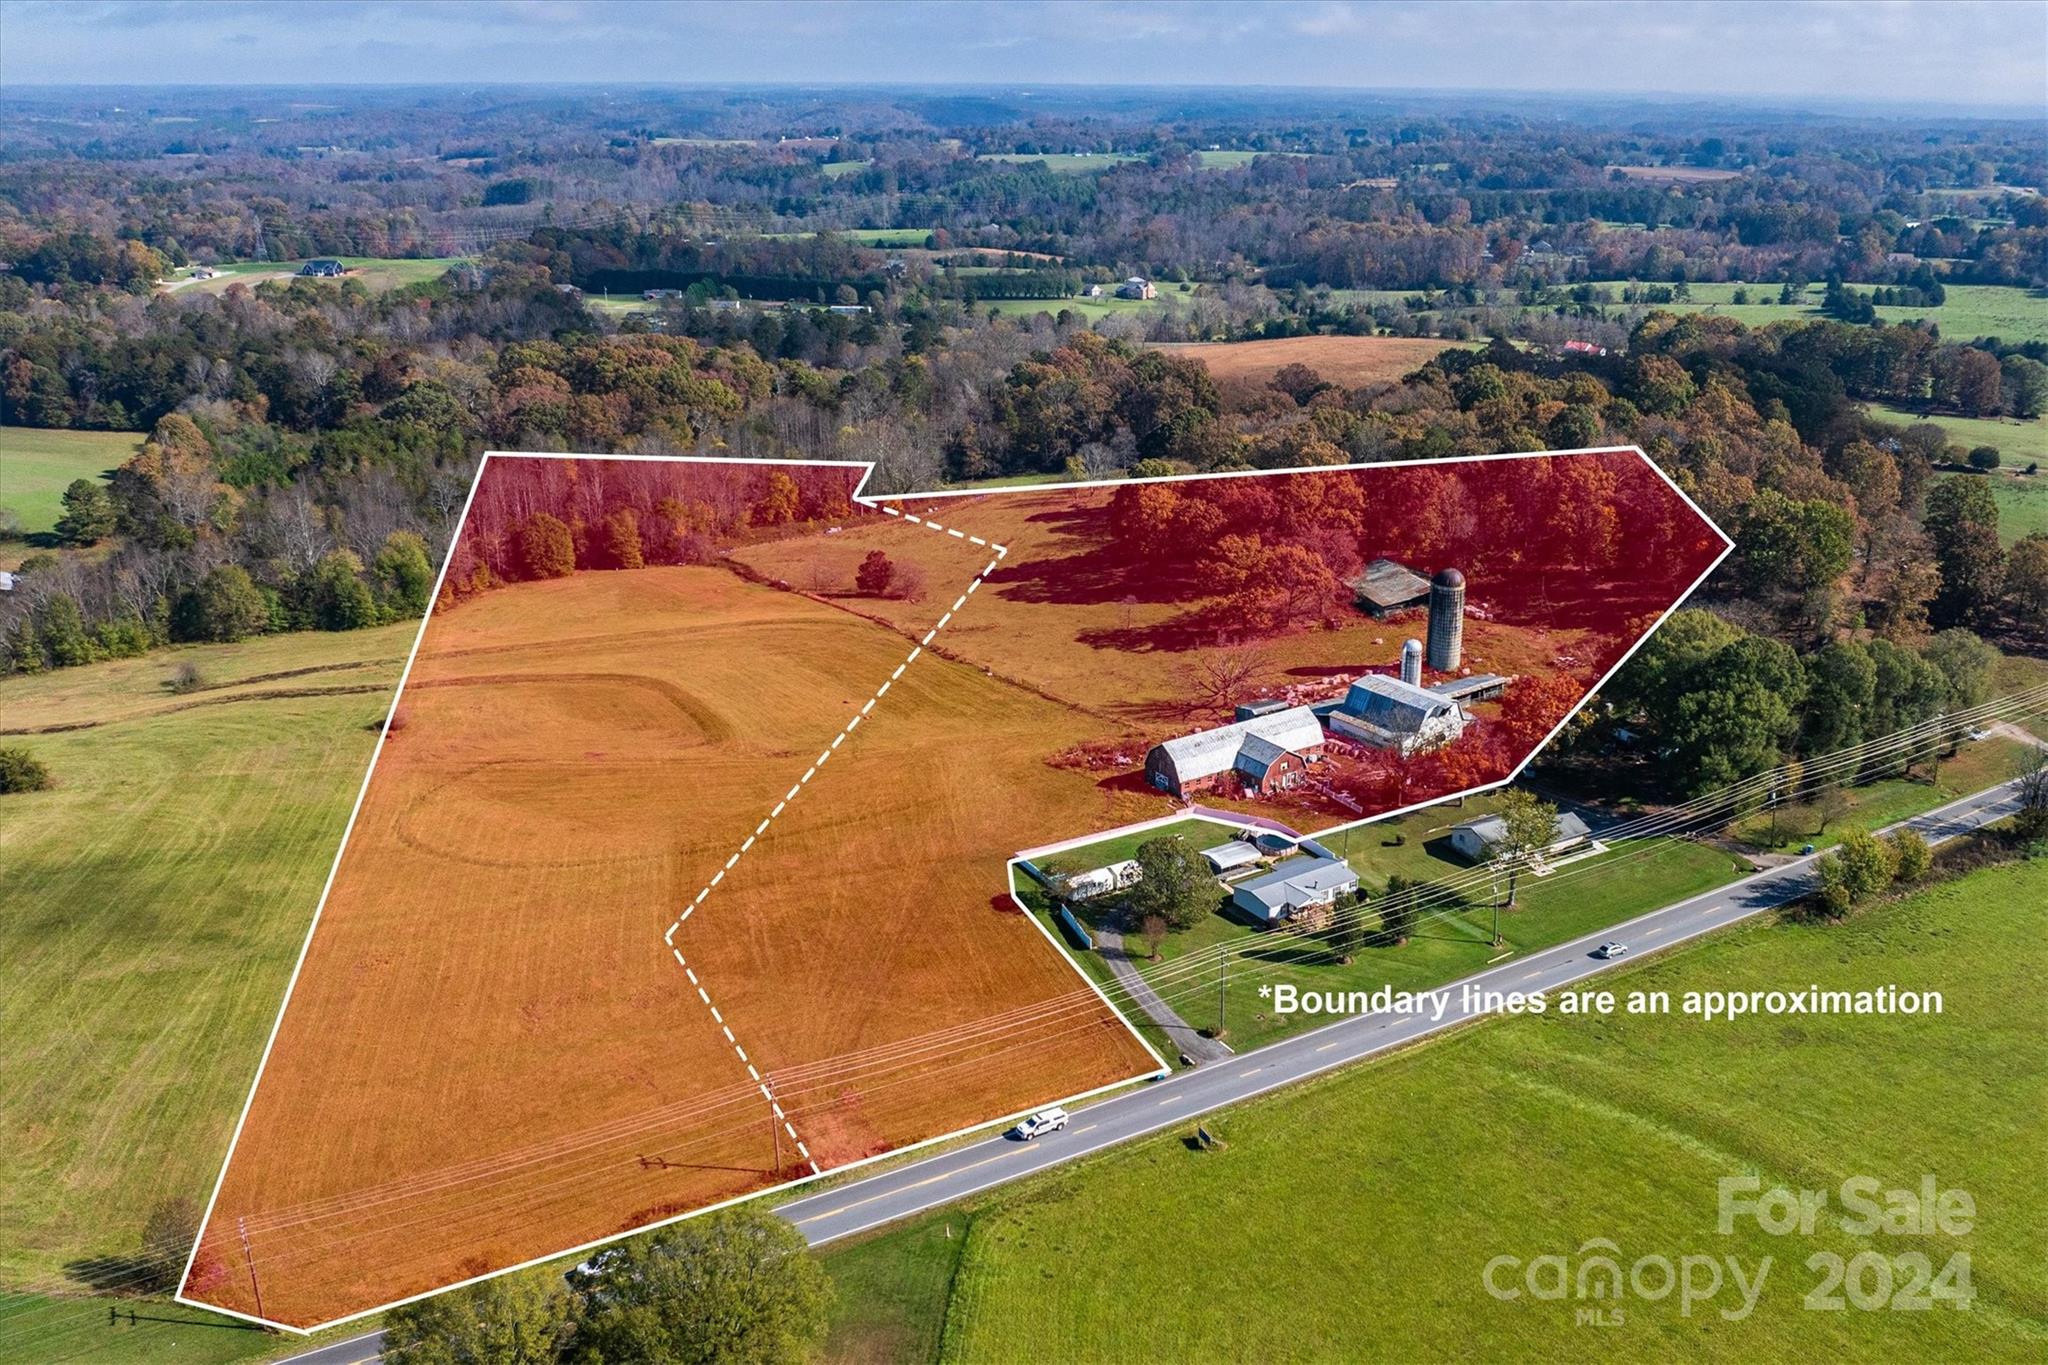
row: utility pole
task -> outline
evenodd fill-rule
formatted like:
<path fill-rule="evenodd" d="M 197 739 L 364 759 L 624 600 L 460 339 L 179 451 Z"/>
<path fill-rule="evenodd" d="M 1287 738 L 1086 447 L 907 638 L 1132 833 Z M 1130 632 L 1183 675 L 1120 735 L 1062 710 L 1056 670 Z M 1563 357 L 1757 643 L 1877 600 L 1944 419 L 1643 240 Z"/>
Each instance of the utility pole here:
<path fill-rule="evenodd" d="M 1220 1041 L 1227 1032 L 1227 968 L 1228 946 L 1219 944 L 1218 1005 L 1219 1009 L 1216 1036 Z"/>
<path fill-rule="evenodd" d="M 237 1229 L 251 1281 L 257 1317 L 264 1317 L 264 1313 L 259 1282 L 244 1218 L 237 1217 Z"/>
<path fill-rule="evenodd" d="M 779 1174 L 784 1165 L 782 1156 L 781 1129 L 776 1117 L 772 1098 L 769 1103 L 768 1121 L 774 1146 L 775 1162 L 772 1174 Z"/>

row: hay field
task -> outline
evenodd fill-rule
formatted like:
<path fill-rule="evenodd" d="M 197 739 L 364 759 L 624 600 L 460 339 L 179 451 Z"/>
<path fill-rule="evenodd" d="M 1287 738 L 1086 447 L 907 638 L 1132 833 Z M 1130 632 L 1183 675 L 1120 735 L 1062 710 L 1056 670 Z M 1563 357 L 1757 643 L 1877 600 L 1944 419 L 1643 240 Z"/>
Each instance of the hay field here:
<path fill-rule="evenodd" d="M 1299 363 L 1314 369 L 1327 381 L 1351 388 L 1397 381 L 1444 350 L 1469 343 L 1414 338 L 1317 335 L 1256 341 L 1169 343 L 1156 348 L 1201 360 L 1216 380 L 1263 383 L 1288 364 Z"/>
<path fill-rule="evenodd" d="M 28 748 L 51 768 L 57 788 L 0 800 L 0 1096 L 0 1283 L 54 1297 L 9 1300 L 0 1315 L 0 1359 L 81 1359 L 69 1303 L 121 1279 L 154 1203 L 176 1197 L 205 1201 L 374 742 L 370 725 L 383 715 L 398 674 L 389 630 L 296 635 L 0 680 L 0 718 L 73 728 L 0 741 Z M 179 659 L 222 679 L 350 662 L 360 694 L 223 696 L 219 704 L 162 715 L 164 680 Z M 195 1322 L 204 1315 L 129 1301 L 121 1306 Z M 95 1301 L 76 1316 L 106 1322 L 106 1303 Z M 185 1334 L 239 1337 L 202 1324 Z M 170 1327 L 146 1336 L 162 1354 Z"/>
<path fill-rule="evenodd" d="M 1022 917 L 992 911 L 1009 838 L 992 835 L 975 777 L 989 748 L 951 778 L 903 764 L 934 732 L 984 734 L 999 748 L 1054 718 L 1006 713 L 1009 691 L 934 658 L 920 662 L 676 938 L 723 1012 L 714 1019 L 661 939 L 665 929 L 908 652 L 912 641 L 851 611 L 706 567 L 596 573 L 499 590 L 433 620 L 251 1111 L 188 1295 L 252 1312 L 235 1220 L 246 1218 L 269 1318 L 310 1324 L 680 1213 L 807 1172 L 775 1130 L 748 1065 L 792 1097 L 785 1109 L 821 1164 L 836 1163 L 1152 1069 L 1151 1059 L 1096 1001 L 1065 1044 L 1008 1048 L 1000 1034 L 980 1039 L 971 1075 L 882 1073 L 850 1114 L 843 1084 L 812 1114 L 817 1081 L 860 1074 L 836 1059 L 1071 993 L 1079 978 Z M 920 633 L 986 562 L 982 552 L 896 521 L 873 534 L 923 546 L 933 585 Z"/>

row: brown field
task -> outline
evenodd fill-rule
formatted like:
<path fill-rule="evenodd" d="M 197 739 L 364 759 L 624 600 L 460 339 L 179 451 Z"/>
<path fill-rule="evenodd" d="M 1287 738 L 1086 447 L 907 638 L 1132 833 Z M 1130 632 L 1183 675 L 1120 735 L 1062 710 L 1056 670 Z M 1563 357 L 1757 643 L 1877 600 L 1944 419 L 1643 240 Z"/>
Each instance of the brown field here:
<path fill-rule="evenodd" d="M 1628 179 L 1649 182 L 1681 184 L 1712 182 L 1736 178 L 1744 173 L 1739 170 L 1683 166 L 1609 165 L 1604 168 L 1607 173 L 1618 173 Z"/>
<path fill-rule="evenodd" d="M 404 725 L 385 746 L 226 1176 L 187 1296 L 253 1314 L 247 1260 L 255 1261 L 267 1319 L 309 1326 L 809 1173 L 777 1128 L 747 1064 L 757 1067 L 824 1168 L 1155 1069 L 1155 1061 L 1024 917 L 992 907 L 1013 836 L 1003 814 L 1044 805 L 1108 809 L 1091 781 L 1015 760 L 1022 747 L 1087 731 L 1042 700 L 935 657 L 921 658 L 674 939 L 722 1013 L 715 1020 L 663 942 L 663 931 L 910 650 L 911 641 L 860 616 L 714 568 L 667 567 L 516 585 L 435 617 L 399 706 Z M 915 624 L 929 626 L 986 561 L 985 553 L 895 521 L 867 532 L 892 547 L 918 540 L 934 586 Z M 994 1015 L 1010 1021 L 1001 1031 L 959 1032 Z"/>
<path fill-rule="evenodd" d="M 1200 359 L 1217 381 L 1266 381 L 1287 364 L 1300 363 L 1312 368 L 1326 380 L 1350 388 L 1392 382 L 1415 370 L 1446 348 L 1467 344 L 1420 338 L 1344 336 L 1308 336 L 1240 342 L 1166 343 L 1160 349 Z"/>

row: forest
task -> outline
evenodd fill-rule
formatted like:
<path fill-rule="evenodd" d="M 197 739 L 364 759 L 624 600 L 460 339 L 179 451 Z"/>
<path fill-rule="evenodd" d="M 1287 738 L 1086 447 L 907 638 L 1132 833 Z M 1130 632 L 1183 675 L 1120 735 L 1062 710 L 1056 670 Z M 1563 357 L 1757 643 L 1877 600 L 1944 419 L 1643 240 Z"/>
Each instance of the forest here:
<path fill-rule="evenodd" d="M 140 449 L 106 480 L 75 482 L 55 530 L 14 541 L 14 589 L 0 597 L 0 670 L 32 672 L 189 641 L 410 619 L 424 609 L 485 449 L 871 461 L 877 492 L 1025 476 L 1104 478 L 1637 444 L 1740 543 L 1702 603 L 1736 633 L 1673 674 L 1726 693 L 1732 659 L 1790 709 L 1743 768 L 1839 733 L 1807 719 L 1825 693 L 1740 641 L 1768 642 L 1801 659 L 1896 681 L 1966 637 L 2031 651 L 2048 639 L 2048 536 L 2000 537 L 1985 451 L 1948 437 L 1941 416 L 2036 418 L 2048 404 L 2048 342 L 1959 335 L 1874 313 L 1965 284 L 2048 284 L 2048 161 L 2038 129 L 1975 119 L 1918 126 L 1731 112 L 1715 122 L 1585 104 L 1534 115 L 1436 105 L 1167 109 L 1147 101 L 1018 109 L 905 95 L 713 100 L 672 92 L 601 106 L 560 93 L 509 93 L 478 116 L 440 92 L 352 94 L 346 120 L 160 91 L 147 117 L 113 112 L 78 92 L 7 96 L 0 110 L 0 425 L 140 432 Z M 540 573 L 695 560 L 754 514 L 718 515 L 652 496 L 599 506 L 528 544 L 511 521 L 462 538 L 447 580 L 453 595 Z M 1413 334 L 1415 310 L 1340 293 L 1370 287 L 1450 292 L 1473 305 L 1445 335 L 1466 339 L 1398 379 L 1346 386 L 1296 363 L 1265 380 L 1225 380 L 1150 341 L 1302 334 Z M 322 254 L 451 257 L 439 279 L 378 289 L 353 276 L 170 288 L 182 266 Z M 1754 325 L 1681 307 L 1691 285 L 1732 278 L 1829 287 L 1823 314 Z M 1168 291 L 1153 312 L 991 308 L 1136 272 Z M 1490 309 L 1487 298 L 1566 298 L 1585 279 L 1643 280 L 1595 323 Z M 634 312 L 600 306 L 607 282 L 661 281 L 680 296 Z M 1644 725 L 1681 728 L 1668 693 L 1623 693 Z M 1078 150 L 1119 155 L 1086 174 L 1027 158 Z M 1935 414 L 1919 423 L 1873 415 L 1869 403 Z"/>

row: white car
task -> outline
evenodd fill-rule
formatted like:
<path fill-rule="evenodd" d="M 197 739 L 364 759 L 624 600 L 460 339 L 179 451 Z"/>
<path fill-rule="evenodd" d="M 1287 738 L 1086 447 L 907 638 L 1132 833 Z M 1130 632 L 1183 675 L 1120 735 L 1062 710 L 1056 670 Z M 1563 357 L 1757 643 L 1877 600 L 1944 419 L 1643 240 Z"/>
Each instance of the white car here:
<path fill-rule="evenodd" d="M 1629 950 L 1626 944 L 1616 941 L 1611 941 L 1601 945 L 1595 952 L 1594 956 L 1604 959 L 1615 959 L 1626 955 Z"/>
<path fill-rule="evenodd" d="M 1065 1128 L 1070 1123 L 1070 1115 L 1062 1108 L 1056 1106 L 1024 1117 L 1011 1131 L 1013 1135 L 1022 1141 L 1030 1141 L 1041 1135 Z"/>

